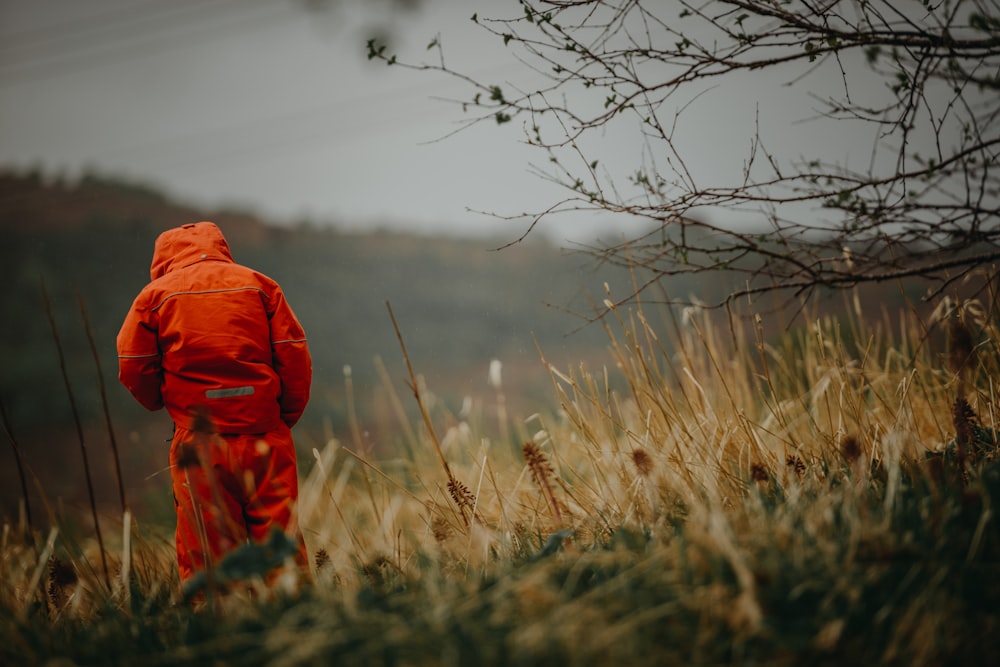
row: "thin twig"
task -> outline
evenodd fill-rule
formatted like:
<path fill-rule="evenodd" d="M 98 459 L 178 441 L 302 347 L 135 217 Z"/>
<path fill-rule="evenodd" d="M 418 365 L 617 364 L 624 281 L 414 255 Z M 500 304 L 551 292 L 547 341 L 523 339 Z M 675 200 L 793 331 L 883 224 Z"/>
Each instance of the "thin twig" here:
<path fill-rule="evenodd" d="M 326 490 L 330 500 L 340 520 L 340 524 L 344 527 L 354 547 L 357 554 L 363 554 L 364 550 L 359 540 L 351 526 L 351 523 L 344 514 L 342 509 L 332 489 L 328 488 L 327 481 L 324 476 L 322 483 L 323 488 Z M 322 470 L 323 468 L 323 462 L 320 453 L 314 448 L 313 453 Z M 362 458 L 351 453 L 356 458 L 363 461 Z"/>
<path fill-rule="evenodd" d="M 83 463 L 93 521 L 100 551 L 105 581 L 109 593 L 112 589 L 107 559 L 98 517 L 93 483 L 82 424 L 66 366 L 65 355 L 62 348 L 54 315 L 51 300 L 43 278 L 41 278 L 41 286 L 46 313 L 49 321 L 57 353 L 60 369 L 70 404 L 78 436 Z"/>
<path fill-rule="evenodd" d="M 83 326 L 87 337 L 97 373 L 97 379 L 100 397 L 114 463 L 121 507 L 123 514 L 127 513 L 128 509 L 119 453 L 110 413 L 108 398 L 99 356 L 86 308 L 85 301 L 82 294 L 78 293 L 78 298 Z"/>
<path fill-rule="evenodd" d="M 13 433 L 6 407 L 2 397 L 0 397 L 0 416 L 5 433 L 13 451 L 18 472 L 21 487 L 25 510 L 25 517 L 27 524 L 27 530 L 30 537 L 30 541 L 37 557 L 37 546 L 34 540 L 34 532 L 28 491 L 23 461 L 18 443 Z"/>
<path fill-rule="evenodd" d="M 423 401 L 417 380 L 399 327 L 390 303 L 386 300 L 386 306 L 401 348 L 410 379 L 410 386 L 413 393 L 423 420 L 441 463 L 449 480 L 449 489 L 455 488 L 457 482 L 443 453 L 443 449 L 434 429 L 432 421 Z M 467 527 L 469 522 L 463 504 L 459 502 L 453 496 L 453 500 L 460 511 L 465 524 Z"/>

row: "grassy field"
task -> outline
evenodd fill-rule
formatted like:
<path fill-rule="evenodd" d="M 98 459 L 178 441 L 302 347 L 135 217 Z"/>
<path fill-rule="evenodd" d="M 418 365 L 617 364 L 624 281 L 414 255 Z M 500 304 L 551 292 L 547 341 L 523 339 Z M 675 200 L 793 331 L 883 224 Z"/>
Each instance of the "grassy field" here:
<path fill-rule="evenodd" d="M 1000 467 L 996 460 L 998 333 L 989 303 L 944 301 L 930 318 L 908 313 L 873 322 L 806 317 L 801 327 L 770 337 L 767 314 L 729 322 L 695 309 L 676 316 L 640 306 L 614 311 L 607 322 L 608 358 L 603 368 L 549 366 L 553 401 L 533 415 L 508 415 L 500 368 L 491 375 L 494 395 L 452 415 L 413 369 L 411 396 L 387 387 L 390 415 L 415 401 L 423 419 L 393 424 L 395 459 L 374 460 L 359 436 L 332 438 L 304 461 L 300 521 L 313 558 L 311 582 L 265 589 L 254 576 L 196 610 L 179 599 L 171 542 L 134 516 L 103 517 L 100 547 L 91 524 L 51 507 L 29 527 L 24 517 L 4 524 L 0 557 L 0 663 L 12 665 L 303 665 L 678 664 L 685 665 L 1000 664 L 1000 537 L 993 500 L 1000 497 Z"/>

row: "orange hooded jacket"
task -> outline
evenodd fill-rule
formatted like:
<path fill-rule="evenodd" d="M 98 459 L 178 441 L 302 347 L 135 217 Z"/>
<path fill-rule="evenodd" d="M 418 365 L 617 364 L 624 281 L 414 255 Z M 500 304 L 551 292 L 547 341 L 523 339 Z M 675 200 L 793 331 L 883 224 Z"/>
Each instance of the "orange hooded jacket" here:
<path fill-rule="evenodd" d="M 165 407 L 176 424 L 189 428 L 192 408 L 205 405 L 220 433 L 247 434 L 273 432 L 282 421 L 290 427 L 298 421 L 308 401 L 311 382 L 311 359 L 304 332 L 276 281 L 234 262 L 222 232 L 212 222 L 200 222 L 165 231 L 155 242 L 150 282 L 137 296 L 117 337 L 120 382 L 150 411 Z"/>

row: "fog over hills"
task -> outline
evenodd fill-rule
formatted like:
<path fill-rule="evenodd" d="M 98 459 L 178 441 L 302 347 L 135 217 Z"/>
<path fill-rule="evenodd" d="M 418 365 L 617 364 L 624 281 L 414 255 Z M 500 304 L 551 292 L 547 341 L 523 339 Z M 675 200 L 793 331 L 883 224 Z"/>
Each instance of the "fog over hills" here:
<path fill-rule="evenodd" d="M 595 271 L 585 256 L 565 252 L 543 240 L 532 238 L 501 251 L 495 249 L 508 239 L 458 239 L 391 232 L 351 233 L 311 226 L 278 227 L 242 211 L 203 211 L 171 199 L 153 187 L 93 175 L 69 183 L 34 173 L 0 173 L 0 275 L 4 284 L 0 349 L 4 361 L 0 390 L 12 429 L 39 476 L 61 491 L 78 479 L 74 466 L 51 466 L 52 462 L 78 460 L 74 422 L 46 310 L 43 286 L 56 323 L 74 395 L 91 447 L 104 448 L 105 433 L 96 371 L 81 313 L 82 302 L 97 349 L 116 435 L 132 444 L 124 448 L 128 464 L 149 474 L 162 464 L 170 425 L 165 413 L 145 413 L 117 383 L 114 339 L 132 299 L 148 281 L 153 242 L 161 230 L 204 218 L 216 222 L 227 236 L 235 259 L 278 280 L 309 335 L 314 361 L 313 399 L 298 431 L 302 448 L 331 434 L 342 438 L 347 430 L 346 367 L 350 368 L 354 404 L 374 447 L 391 447 L 391 442 L 375 442 L 393 415 L 387 406 L 386 380 L 411 409 L 402 354 L 385 305 L 391 303 L 415 368 L 445 410 L 458 414 L 473 401 L 480 406 L 497 400 L 486 378 L 492 359 L 502 362 L 505 397 L 512 412 L 534 410 L 540 401 L 552 403 L 551 383 L 538 354 L 560 365 L 601 358 L 608 339 L 599 326 L 580 327 L 586 322 L 567 311 L 590 312 L 590 300 L 603 300 L 604 282 L 623 294 L 630 278 L 623 272 Z M 0 495 L 7 507 L 17 494 Z"/>

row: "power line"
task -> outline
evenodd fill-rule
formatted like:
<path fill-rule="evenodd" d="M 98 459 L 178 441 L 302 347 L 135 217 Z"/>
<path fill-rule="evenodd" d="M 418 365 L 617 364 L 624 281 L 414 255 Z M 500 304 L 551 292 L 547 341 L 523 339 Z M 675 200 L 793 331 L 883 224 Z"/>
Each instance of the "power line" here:
<path fill-rule="evenodd" d="M 107 7 L 81 17 L 41 25 L 0 35 L 0 53 L 7 51 L 28 50 L 53 42 L 63 43 L 68 40 L 98 36 L 102 32 L 115 32 L 131 24 L 139 22 L 160 20 L 180 12 L 187 12 L 194 8 L 218 1 L 208 0 L 194 4 L 185 4 L 179 1 L 167 6 L 160 2 L 153 0 L 137 5 L 133 4 L 124 9 L 119 7 L 112 8 Z"/>
<path fill-rule="evenodd" d="M 197 4 L 175 7 L 175 11 L 146 17 L 126 16 L 116 24 L 111 24 L 108 31 L 118 33 L 137 23 L 153 23 L 149 29 L 130 31 L 116 39 L 89 41 L 95 34 L 93 30 L 85 45 L 41 57 L 16 59 L 4 58 L 0 63 L 0 77 L 7 79 L 1 85 L 8 85 L 58 76 L 74 75 L 84 70 L 121 62 L 130 58 L 183 47 L 193 42 L 196 35 L 210 30 L 245 29 L 249 26 L 276 18 L 290 16 L 287 5 L 261 0 L 252 3 L 247 0 L 207 0 L 206 4 Z M 96 34 L 100 35 L 103 29 L 98 29 Z M 246 11 L 238 12 L 236 6 Z"/>
<path fill-rule="evenodd" d="M 174 169 L 178 164 L 211 171 L 214 165 L 265 155 L 270 157 L 306 153 L 350 131 L 352 137 L 380 131 L 377 127 L 344 128 L 340 123 L 335 124 L 333 113 L 338 109 L 405 96 L 416 90 L 427 89 L 422 82 L 408 86 L 314 106 L 275 113 L 270 116 L 254 118 L 239 116 L 220 127 L 199 129 L 104 151 L 94 158 L 115 161 L 124 157 L 139 157 Z M 230 7 L 237 2 L 245 8 L 250 0 L 204 0 L 199 3 L 183 5 L 170 12 L 157 12 L 154 16 L 164 19 L 142 31 L 134 32 L 123 39 L 111 41 L 74 54 L 65 50 L 54 57 L 61 57 L 65 64 L 53 63 L 49 60 L 36 61 L 35 67 L 48 67 L 50 75 L 68 75 L 99 64 L 115 52 L 132 51 L 137 41 L 160 41 L 160 47 L 182 48 L 187 42 L 173 39 L 165 44 L 162 40 L 181 30 L 190 41 L 191 34 L 207 28 L 213 20 L 227 19 L 222 28 L 246 24 L 247 14 L 239 14 Z M 112 27 L 107 29 L 118 33 L 126 26 L 136 27 L 148 22 L 149 15 L 138 14 L 148 3 L 124 10 L 99 12 L 90 18 L 65 21 L 53 27 L 18 33 L 24 39 L 43 40 L 78 31 L 91 37 L 102 34 L 104 23 Z M 398 115 L 388 122 L 395 126 L 414 121 L 413 110 L 397 103 Z M 271 0 L 257 0 L 257 9 L 280 7 L 285 17 L 292 16 L 290 3 Z M 148 44 L 140 44 L 143 55 L 153 53 Z M 249 20 L 259 21 L 263 18 L 253 14 Z M 26 67 L 32 65 L 29 59 L 21 64 Z M 115 57 L 114 62 L 123 61 L 123 57 Z M 5 64 L 0 61 L 0 75 Z"/>
<path fill-rule="evenodd" d="M 395 127 L 422 122 L 430 117 L 440 118 L 442 112 L 438 108 L 415 109 L 401 104 L 392 104 L 393 100 L 404 100 L 414 93 L 427 90 L 427 85 L 421 82 L 377 91 L 362 95 L 308 107 L 302 107 L 255 118 L 243 118 L 220 127 L 202 128 L 189 132 L 167 136 L 106 151 L 93 157 L 110 161 L 125 156 L 146 155 L 140 159 L 165 167 L 211 171 L 217 166 L 264 156 L 270 157 L 294 155 L 326 148 L 339 137 L 349 132 L 352 139 L 386 131 L 369 113 L 360 125 L 344 126 L 334 114 L 340 110 L 370 108 L 373 104 L 389 110 L 396 109 L 395 115 L 384 120 Z M 505 63 L 480 68 L 475 72 L 479 75 L 508 70 L 511 66 Z M 431 142 L 440 136 L 425 138 Z"/>

